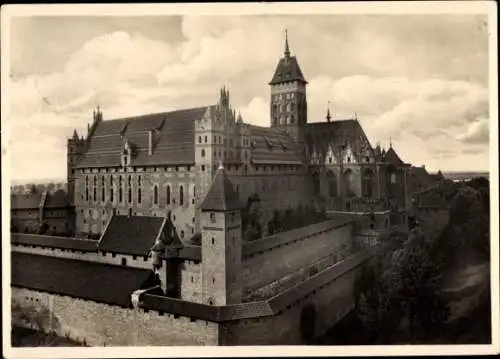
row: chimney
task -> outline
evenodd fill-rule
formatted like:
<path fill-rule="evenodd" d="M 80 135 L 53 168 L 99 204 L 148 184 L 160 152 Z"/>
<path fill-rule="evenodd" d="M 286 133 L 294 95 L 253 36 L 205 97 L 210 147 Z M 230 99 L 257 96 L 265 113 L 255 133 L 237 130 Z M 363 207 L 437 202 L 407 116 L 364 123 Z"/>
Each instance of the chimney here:
<path fill-rule="evenodd" d="M 153 145 L 153 132 L 150 128 L 150 130 L 148 130 L 148 155 L 150 156 L 152 155 Z"/>

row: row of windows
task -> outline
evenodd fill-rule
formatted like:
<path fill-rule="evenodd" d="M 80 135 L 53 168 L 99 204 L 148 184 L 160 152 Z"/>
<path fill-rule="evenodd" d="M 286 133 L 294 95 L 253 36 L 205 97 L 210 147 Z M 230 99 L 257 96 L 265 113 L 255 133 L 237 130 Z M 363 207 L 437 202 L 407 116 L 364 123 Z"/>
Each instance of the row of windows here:
<path fill-rule="evenodd" d="M 132 172 L 159 172 L 163 169 L 166 172 L 170 170 L 175 170 L 175 172 L 183 171 L 184 167 L 187 172 L 191 171 L 192 166 L 190 165 L 186 165 L 188 166 L 178 166 L 170 167 L 166 166 L 158 167 L 131 167 Z M 119 176 L 120 171 L 116 171 L 113 169 L 104 168 L 103 170 L 99 171 L 99 173 L 114 173 Z M 78 169 L 77 172 L 80 173 L 90 173 L 93 171 L 90 169 Z"/>
<path fill-rule="evenodd" d="M 219 136 L 215 135 L 214 138 L 214 144 L 226 145 L 226 137 L 224 136 Z M 228 139 L 229 146 L 233 146 L 233 141 L 231 137 Z M 202 135 L 198 137 L 198 142 L 199 144 L 203 143 Z M 208 136 L 204 136 L 204 143 L 208 143 Z"/>

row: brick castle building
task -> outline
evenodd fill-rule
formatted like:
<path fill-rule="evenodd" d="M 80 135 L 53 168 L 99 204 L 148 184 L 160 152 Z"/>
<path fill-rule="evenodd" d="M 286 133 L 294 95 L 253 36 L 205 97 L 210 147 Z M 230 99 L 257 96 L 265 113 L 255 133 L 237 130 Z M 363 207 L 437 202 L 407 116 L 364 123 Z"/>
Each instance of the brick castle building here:
<path fill-rule="evenodd" d="M 12 280 L 13 320 L 19 324 L 60 333 L 91 345 L 280 345 L 309 343 L 347 315 L 355 307 L 379 242 L 390 224 L 407 225 L 407 215 L 412 204 L 410 190 L 423 187 L 412 182 L 417 178 L 411 166 L 402 161 L 391 145 L 387 151 L 371 144 L 357 119 L 332 121 L 329 110 L 323 122 L 309 121 L 307 114 L 307 84 L 296 57 L 291 55 L 287 39 L 284 53 L 269 84 L 271 93 L 270 127 L 250 126 L 231 105 L 229 90 L 222 88 L 217 104 L 202 107 L 105 121 L 102 110 L 97 107 L 85 138 L 75 132 L 68 142 L 68 194 L 74 214 L 77 237 L 99 236 L 99 240 L 20 234 L 12 234 Z M 276 218 L 295 211 L 303 215 L 323 209 L 328 218 L 276 233 L 270 229 Z M 244 235 L 251 206 L 257 202 L 259 210 L 256 220 L 264 230 L 250 241 Z M 50 321 L 36 319 L 36 313 L 50 313 Z"/>
<path fill-rule="evenodd" d="M 75 207 L 76 219 L 76 232 L 83 236 L 101 234 L 113 214 L 130 215 L 167 216 L 174 223 L 177 235 L 186 242 L 200 230 L 198 205 L 205 195 L 218 167 L 222 163 L 242 203 L 258 195 L 263 210 L 262 225 L 264 229 L 276 211 L 280 213 L 301 206 L 321 205 L 327 209 L 345 211 L 387 208 L 389 199 L 392 205 L 404 209 L 407 203 L 407 173 L 410 166 L 403 162 L 391 147 L 387 152 L 378 146 L 372 147 L 357 119 L 332 121 L 328 110 L 325 121 L 309 123 L 307 113 L 307 84 L 296 57 L 291 55 L 286 39 L 285 51 L 269 84 L 271 94 L 270 127 L 261 127 L 245 123 L 241 115 L 231 107 L 229 90 L 221 89 L 218 104 L 203 107 L 110 120 L 104 120 L 102 111 L 97 107 L 85 138 L 79 138 L 76 132 L 68 142 L 68 193 Z"/>

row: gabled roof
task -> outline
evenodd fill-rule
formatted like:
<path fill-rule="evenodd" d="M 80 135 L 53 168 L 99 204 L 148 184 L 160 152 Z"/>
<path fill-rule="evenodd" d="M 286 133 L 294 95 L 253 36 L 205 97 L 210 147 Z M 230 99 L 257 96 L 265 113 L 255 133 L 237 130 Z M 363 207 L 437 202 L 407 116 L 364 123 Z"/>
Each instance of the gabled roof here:
<path fill-rule="evenodd" d="M 117 266 L 93 262 L 24 253 L 11 252 L 11 271 L 12 279 L 11 284 L 14 286 L 90 300 L 115 305 L 129 307 L 131 303 L 131 294 L 136 290 L 151 286 L 154 282 L 154 273 L 150 270 L 121 266 Z"/>
<path fill-rule="evenodd" d="M 210 187 L 205 197 L 198 208 L 207 211 L 230 211 L 240 209 L 242 208 L 239 198 L 233 187 L 233 185 L 227 176 L 223 167 L 219 167 L 217 171 Z"/>
<path fill-rule="evenodd" d="M 296 57 L 294 56 L 286 56 L 281 58 L 279 62 L 273 77 L 269 84 L 271 85 L 280 83 L 284 82 L 295 81 L 299 81 L 305 83 L 307 83 L 301 70 Z"/>
<path fill-rule="evenodd" d="M 17 210 L 28 209 L 38 209 L 41 202 L 41 193 L 35 193 L 33 194 L 17 194 L 11 195 L 11 209 Z"/>
<path fill-rule="evenodd" d="M 309 123 L 306 128 L 307 142 L 309 153 L 318 152 L 325 156 L 330 146 L 339 148 L 340 147 L 346 148 L 349 147 L 359 163 L 361 159 L 367 156 L 374 157 L 374 152 L 372 147 L 358 120 L 354 119 L 347 120 L 338 120 L 330 122 L 325 122 Z"/>
<path fill-rule="evenodd" d="M 384 162 L 398 166 L 399 165 L 404 165 L 404 163 L 391 146 L 388 151 L 385 154 L 384 159 L 383 157 Z"/>
<path fill-rule="evenodd" d="M 152 165 L 183 164 L 194 164 L 194 135 L 195 121 L 203 116 L 207 110 L 207 106 L 139 116 L 98 122 L 88 141 L 88 150 L 83 154 L 76 167 L 80 168 L 91 167 L 105 167 L 120 166 L 123 141 L 122 136 L 127 139 L 130 144 L 134 149 L 134 155 L 132 159 L 132 164 L 137 166 Z M 153 130 L 154 135 L 152 156 L 148 154 L 149 135 L 147 130 Z"/>
<path fill-rule="evenodd" d="M 251 146 L 251 161 L 257 164 L 302 164 L 302 161 L 297 151 L 298 150 L 296 145 L 288 134 L 282 130 L 275 128 L 268 128 L 251 125 L 247 125 L 250 134 Z"/>
<path fill-rule="evenodd" d="M 160 217 L 138 216 L 129 216 L 114 215 L 111 219 L 109 224 L 101 237 L 98 249 L 102 251 L 130 255 L 141 256 L 145 256 L 150 248 L 154 245 L 156 238 L 163 229 L 167 219 Z"/>

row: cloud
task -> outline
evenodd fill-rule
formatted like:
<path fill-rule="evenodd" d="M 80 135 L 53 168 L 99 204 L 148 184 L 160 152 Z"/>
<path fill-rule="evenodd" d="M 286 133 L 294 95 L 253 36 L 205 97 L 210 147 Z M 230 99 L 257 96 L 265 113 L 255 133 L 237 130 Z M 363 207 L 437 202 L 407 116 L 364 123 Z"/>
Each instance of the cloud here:
<path fill-rule="evenodd" d="M 181 34 L 176 41 L 160 41 L 159 37 L 145 34 L 161 34 L 160 30 L 146 32 L 117 19 L 113 28 L 118 31 L 88 31 L 88 38 L 78 34 L 79 46 L 52 41 L 50 46 L 59 46 L 56 72 L 14 78 L 10 88 L 10 124 L 13 142 L 32 142 L 13 146 L 14 176 L 24 176 L 45 161 L 52 175 L 65 176 L 65 142 L 74 127 L 83 135 L 96 103 L 102 104 L 104 119 L 211 104 L 217 100 L 218 88 L 224 84 L 229 85 L 233 107 L 241 111 L 244 121 L 262 126 L 269 126 L 269 89 L 267 84 L 283 51 L 283 29 L 288 28 L 292 53 L 296 55 L 309 84 L 308 91 L 309 122 L 324 121 L 328 100 L 335 119 L 353 117 L 355 112 L 372 143 L 387 142 L 389 136 L 407 161 L 438 163 L 440 167 L 460 165 L 450 157 L 448 162 L 438 161 L 446 149 L 459 153 L 480 142 L 482 128 L 472 126 L 478 118 L 488 119 L 488 92 L 482 79 L 487 65 L 487 47 L 483 46 L 483 32 L 474 30 L 478 19 L 472 17 L 423 19 L 408 17 L 318 16 L 309 17 L 297 16 L 235 16 L 231 17 L 187 16 L 172 31 Z M 37 36 L 25 37 L 26 33 L 36 31 L 36 25 L 22 31 L 24 50 L 38 47 Z M 80 20 L 63 21 L 55 32 L 55 20 L 51 20 L 51 40 L 58 32 L 71 30 L 71 24 Z M 37 61 L 35 49 L 33 54 L 22 60 L 24 69 Z M 457 34 L 470 34 L 476 41 L 464 45 Z M 92 28 L 93 19 L 87 18 L 85 28 Z"/>
<path fill-rule="evenodd" d="M 466 132 L 461 134 L 457 136 L 457 140 L 462 141 L 466 143 L 479 144 L 488 144 L 489 140 L 489 119 L 485 118 L 479 118 L 474 122 L 468 125 Z"/>
<path fill-rule="evenodd" d="M 250 101 L 248 105 L 241 108 L 240 109 L 241 114 L 244 122 L 259 126 L 269 127 L 270 123 L 269 117 L 270 107 L 270 102 L 263 99 L 259 97 L 255 97 Z"/>

